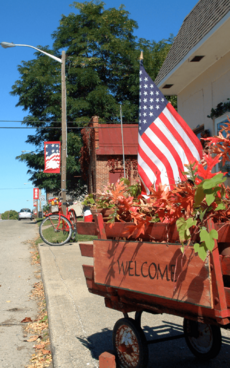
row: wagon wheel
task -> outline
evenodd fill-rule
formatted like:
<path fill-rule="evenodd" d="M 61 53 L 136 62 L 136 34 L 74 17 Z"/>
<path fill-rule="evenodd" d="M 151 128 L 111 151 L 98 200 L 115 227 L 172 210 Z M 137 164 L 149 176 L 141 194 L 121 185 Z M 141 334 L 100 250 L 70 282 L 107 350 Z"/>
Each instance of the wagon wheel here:
<path fill-rule="evenodd" d="M 221 347 L 221 334 L 219 326 L 206 324 L 186 319 L 184 319 L 184 333 L 186 342 L 189 348 L 194 355 L 201 360 L 208 360 L 216 357 L 220 351 Z"/>
<path fill-rule="evenodd" d="M 137 326 L 141 327 L 141 319 L 143 311 L 139 311 L 135 312 L 135 322 L 139 325 Z"/>
<path fill-rule="evenodd" d="M 148 361 L 148 348 L 145 336 L 142 330 L 134 320 L 130 318 L 122 318 L 117 321 L 114 327 L 113 332 L 113 345 L 115 350 L 118 363 L 124 368 L 143 368 L 147 367 Z"/>

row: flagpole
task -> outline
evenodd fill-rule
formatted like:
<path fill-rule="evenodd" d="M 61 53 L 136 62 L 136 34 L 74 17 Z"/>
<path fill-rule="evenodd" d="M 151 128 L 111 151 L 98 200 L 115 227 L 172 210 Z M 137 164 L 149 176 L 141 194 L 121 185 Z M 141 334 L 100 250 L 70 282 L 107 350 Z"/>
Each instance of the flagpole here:
<path fill-rule="evenodd" d="M 144 187 L 145 193 L 148 193 L 149 195 L 148 190 L 148 189 L 145 184 L 142 178 L 141 179 L 141 175 L 140 178 L 141 182 L 143 189 Z M 139 59 L 140 66 L 141 66 L 143 59 L 143 51 L 141 51 Z M 142 193 L 142 196 L 148 198 L 148 196 L 146 196 L 146 195 Z M 138 124 L 139 126 L 139 121 Z M 139 111 L 140 113 L 140 110 Z"/>
<path fill-rule="evenodd" d="M 122 112 L 122 103 L 120 106 L 120 114 L 121 126 L 121 130 L 122 144 L 123 160 L 124 178 L 125 178 L 125 160 L 124 147 L 123 132 L 123 127 Z"/>
<path fill-rule="evenodd" d="M 140 58 L 139 57 L 140 63 L 142 59 L 143 61 L 143 51 L 141 51 Z"/>

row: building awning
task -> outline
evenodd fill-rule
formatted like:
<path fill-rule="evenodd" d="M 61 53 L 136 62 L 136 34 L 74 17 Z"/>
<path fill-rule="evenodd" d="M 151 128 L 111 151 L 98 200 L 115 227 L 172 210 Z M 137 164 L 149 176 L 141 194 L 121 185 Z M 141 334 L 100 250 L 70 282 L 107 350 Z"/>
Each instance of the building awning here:
<path fill-rule="evenodd" d="M 122 144 L 121 125 L 102 124 L 97 127 L 98 133 L 98 137 L 99 143 L 98 141 L 99 148 L 95 150 L 97 155 L 123 155 Z M 124 124 L 123 127 L 124 152 L 125 155 L 138 155 L 138 124 Z"/>
<path fill-rule="evenodd" d="M 178 95 L 190 84 L 230 51 L 229 41 L 230 23 L 230 0 L 200 0 L 195 6 L 185 19 L 165 60 L 156 78 L 155 82 L 164 95 Z"/>

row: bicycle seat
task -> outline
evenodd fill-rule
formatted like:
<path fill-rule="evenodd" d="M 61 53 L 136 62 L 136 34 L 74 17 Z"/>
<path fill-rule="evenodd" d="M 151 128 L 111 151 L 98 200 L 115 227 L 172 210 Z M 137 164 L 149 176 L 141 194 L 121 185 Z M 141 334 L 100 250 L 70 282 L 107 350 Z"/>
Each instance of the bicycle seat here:
<path fill-rule="evenodd" d="M 69 202 L 64 202 L 61 204 L 68 206 L 73 205 L 73 202 L 71 202 L 67 201 Z"/>

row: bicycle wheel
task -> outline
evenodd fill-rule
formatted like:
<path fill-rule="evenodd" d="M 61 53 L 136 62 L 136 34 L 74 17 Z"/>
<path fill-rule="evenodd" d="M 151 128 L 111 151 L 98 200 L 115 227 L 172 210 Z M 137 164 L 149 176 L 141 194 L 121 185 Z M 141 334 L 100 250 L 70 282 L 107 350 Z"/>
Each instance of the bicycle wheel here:
<path fill-rule="evenodd" d="M 41 223 L 40 227 L 39 228 L 40 237 L 41 237 L 43 241 L 49 245 L 63 245 L 69 241 L 71 237 L 72 233 L 72 229 L 71 224 L 65 217 L 57 215 L 50 215 L 45 218 Z"/>

